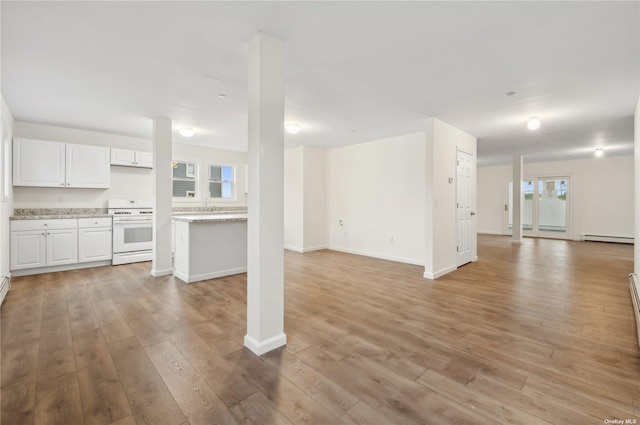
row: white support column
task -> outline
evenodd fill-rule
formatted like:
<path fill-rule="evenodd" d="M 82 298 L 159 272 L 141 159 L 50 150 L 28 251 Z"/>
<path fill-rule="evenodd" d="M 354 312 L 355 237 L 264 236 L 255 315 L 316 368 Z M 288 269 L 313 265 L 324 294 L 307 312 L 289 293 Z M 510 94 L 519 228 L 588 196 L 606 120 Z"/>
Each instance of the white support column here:
<path fill-rule="evenodd" d="M 249 128 L 248 153 L 249 175 L 248 212 L 248 253 L 247 333 L 243 344 L 256 354 L 260 355 L 286 344 L 284 330 L 284 118 L 283 45 L 278 39 L 259 33 L 249 41 L 248 70 Z"/>
<path fill-rule="evenodd" d="M 640 98 L 639 96 L 636 107 L 634 118 L 634 174 L 635 178 L 634 191 L 634 250 L 634 272 L 640 275 Z"/>
<path fill-rule="evenodd" d="M 155 118 L 153 122 L 153 173 L 154 195 L 153 252 L 151 276 L 160 276 L 171 275 L 173 272 L 171 252 L 171 219 L 172 197 L 172 170 L 170 166 L 172 159 L 172 121 L 167 118 Z"/>
<path fill-rule="evenodd" d="M 514 156 L 513 163 L 513 194 L 512 217 L 513 215 L 512 224 L 512 242 L 520 244 L 523 242 L 523 232 L 522 221 L 523 199 L 522 191 L 523 181 L 523 156 Z"/>

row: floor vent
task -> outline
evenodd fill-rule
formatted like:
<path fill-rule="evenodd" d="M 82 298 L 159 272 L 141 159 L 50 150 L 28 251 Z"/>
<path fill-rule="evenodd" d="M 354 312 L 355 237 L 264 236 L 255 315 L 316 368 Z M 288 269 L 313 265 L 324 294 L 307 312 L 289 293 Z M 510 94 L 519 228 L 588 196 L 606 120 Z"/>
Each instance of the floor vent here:
<path fill-rule="evenodd" d="M 607 236 L 601 235 L 591 235 L 587 234 L 582 236 L 581 240 L 585 241 L 608 242 L 634 244 L 634 238 L 632 237 Z"/>
<path fill-rule="evenodd" d="M 640 346 L 640 283 L 638 279 L 638 275 L 634 273 L 629 275 L 630 283 L 630 288 L 633 305 L 634 312 L 636 320 L 636 325 L 638 336 L 638 342 Z"/>

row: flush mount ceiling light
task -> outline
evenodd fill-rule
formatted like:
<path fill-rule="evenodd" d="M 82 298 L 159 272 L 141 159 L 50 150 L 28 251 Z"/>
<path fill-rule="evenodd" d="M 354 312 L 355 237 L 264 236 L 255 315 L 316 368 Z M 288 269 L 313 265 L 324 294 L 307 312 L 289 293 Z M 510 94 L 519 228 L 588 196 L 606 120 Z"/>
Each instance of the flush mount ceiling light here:
<path fill-rule="evenodd" d="M 300 132 L 301 128 L 300 124 L 294 123 L 290 123 L 292 124 L 288 124 L 285 126 L 285 130 L 290 134 L 296 134 Z"/>
<path fill-rule="evenodd" d="M 190 128 L 183 128 L 179 130 L 179 134 L 183 136 L 184 137 L 191 137 L 195 135 L 195 130 L 194 130 Z"/>
<path fill-rule="evenodd" d="M 596 148 L 595 151 L 595 155 L 596 157 L 600 157 L 603 156 L 603 152 L 604 153 L 602 148 Z"/>
<path fill-rule="evenodd" d="M 527 128 L 530 130 L 537 130 L 541 125 L 541 121 L 537 118 L 531 118 L 527 123 Z"/>
<path fill-rule="evenodd" d="M 510 91 L 506 93 L 506 96 L 512 96 L 516 94 L 516 92 L 514 91 Z"/>
<path fill-rule="evenodd" d="M 226 99 L 227 97 L 227 95 L 225 94 L 220 94 L 217 96 L 221 99 Z"/>

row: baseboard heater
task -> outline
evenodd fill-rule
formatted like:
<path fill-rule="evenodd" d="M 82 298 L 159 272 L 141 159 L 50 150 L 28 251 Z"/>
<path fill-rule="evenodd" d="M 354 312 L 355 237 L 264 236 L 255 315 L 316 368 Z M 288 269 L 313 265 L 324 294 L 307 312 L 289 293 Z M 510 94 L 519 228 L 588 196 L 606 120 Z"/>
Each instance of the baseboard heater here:
<path fill-rule="evenodd" d="M 586 241 L 606 242 L 621 243 L 634 244 L 634 237 L 607 236 L 601 235 L 592 235 L 586 234 L 582 236 L 581 240 Z"/>
<path fill-rule="evenodd" d="M 640 346 L 640 283 L 638 279 L 638 275 L 634 273 L 629 275 L 630 283 L 630 289 L 633 306 L 636 323 L 636 327 L 638 335 L 638 342 Z"/>
<path fill-rule="evenodd" d="M 11 286 L 11 284 L 10 277 L 6 276 L 1 277 L 0 286 L 0 305 L 1 305 L 9 290 Z"/>

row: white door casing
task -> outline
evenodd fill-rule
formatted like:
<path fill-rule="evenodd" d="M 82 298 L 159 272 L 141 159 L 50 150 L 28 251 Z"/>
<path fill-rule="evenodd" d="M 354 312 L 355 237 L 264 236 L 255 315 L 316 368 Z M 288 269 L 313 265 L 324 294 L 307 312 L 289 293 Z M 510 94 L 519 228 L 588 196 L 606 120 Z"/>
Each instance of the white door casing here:
<path fill-rule="evenodd" d="M 471 154 L 458 150 L 457 153 L 457 158 L 456 199 L 456 217 L 457 257 L 456 263 L 457 267 L 473 261 L 472 242 L 473 238 L 472 231 L 472 219 L 475 214 L 472 210 L 473 206 L 472 201 L 472 171 L 473 163 Z"/>

